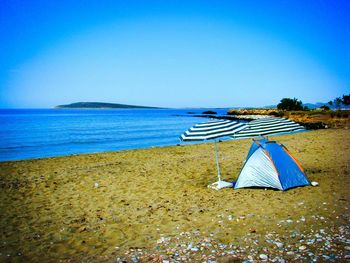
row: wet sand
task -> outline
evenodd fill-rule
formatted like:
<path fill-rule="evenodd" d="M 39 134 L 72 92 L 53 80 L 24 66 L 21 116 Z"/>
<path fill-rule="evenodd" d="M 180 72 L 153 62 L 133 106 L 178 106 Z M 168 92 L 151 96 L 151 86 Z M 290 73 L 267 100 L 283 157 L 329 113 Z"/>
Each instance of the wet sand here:
<path fill-rule="evenodd" d="M 56 262 L 63 260 L 104 262 L 131 261 L 202 261 L 217 260 L 227 262 L 234 260 L 264 260 L 266 256 L 269 260 L 326 261 L 330 260 L 345 261 L 350 249 L 349 221 L 350 179 L 350 129 L 328 129 L 290 135 L 285 135 L 271 138 L 283 143 L 300 162 L 310 180 L 319 182 L 319 187 L 304 187 L 292 189 L 286 192 L 260 189 L 225 189 L 218 191 L 207 188 L 208 184 L 217 181 L 214 148 L 213 143 L 72 156 L 0 163 L 1 188 L 0 217 L 1 230 L 0 261 Z M 236 180 L 251 144 L 251 140 L 219 142 L 219 150 L 222 178 L 228 181 Z"/>

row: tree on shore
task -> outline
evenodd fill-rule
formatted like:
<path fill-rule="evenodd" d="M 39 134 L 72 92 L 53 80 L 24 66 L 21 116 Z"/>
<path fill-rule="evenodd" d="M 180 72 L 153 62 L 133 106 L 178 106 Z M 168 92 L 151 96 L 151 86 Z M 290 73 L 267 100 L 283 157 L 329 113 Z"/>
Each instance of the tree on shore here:
<path fill-rule="evenodd" d="M 283 98 L 277 106 L 278 109 L 281 110 L 304 110 L 304 108 L 302 104 L 302 101 L 295 98 L 294 99 L 288 98 Z"/>
<path fill-rule="evenodd" d="M 350 94 L 348 95 L 343 95 L 342 98 L 342 102 L 345 106 L 349 106 L 350 104 Z"/>
<path fill-rule="evenodd" d="M 334 101 L 329 101 L 328 104 L 329 104 L 331 108 L 332 107 L 337 108 L 335 109 L 340 110 L 342 105 L 347 106 L 349 106 L 350 104 L 350 93 L 349 95 L 345 95 L 345 93 L 342 97 L 338 97 L 333 100 Z"/>
<path fill-rule="evenodd" d="M 334 102 L 336 109 L 340 110 L 342 103 L 342 99 L 339 97 L 337 97 L 334 101 Z"/>
<path fill-rule="evenodd" d="M 320 108 L 326 111 L 330 110 L 330 107 L 326 105 L 322 105 Z"/>

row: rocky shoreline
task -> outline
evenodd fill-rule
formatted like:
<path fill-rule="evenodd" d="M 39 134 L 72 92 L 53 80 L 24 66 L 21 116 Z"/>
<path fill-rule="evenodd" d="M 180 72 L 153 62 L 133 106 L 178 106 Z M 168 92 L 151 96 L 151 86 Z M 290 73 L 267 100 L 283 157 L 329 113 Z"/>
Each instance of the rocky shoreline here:
<path fill-rule="evenodd" d="M 289 119 L 298 123 L 303 126 L 307 129 L 312 130 L 332 128 L 350 128 L 350 110 L 345 110 L 336 112 L 332 111 L 315 110 L 309 111 L 281 111 L 274 109 L 242 109 L 240 110 L 228 110 L 227 115 L 205 114 L 206 113 L 193 115 L 193 116 L 198 117 L 221 119 L 247 121 L 258 119 L 273 117 L 280 117 Z"/>

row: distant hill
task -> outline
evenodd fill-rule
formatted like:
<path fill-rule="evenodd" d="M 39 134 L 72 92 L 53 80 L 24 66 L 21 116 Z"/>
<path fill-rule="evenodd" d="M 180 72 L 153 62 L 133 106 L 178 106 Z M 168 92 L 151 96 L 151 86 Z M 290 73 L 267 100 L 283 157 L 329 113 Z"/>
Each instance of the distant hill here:
<path fill-rule="evenodd" d="M 315 103 L 304 103 L 303 106 L 306 106 L 310 109 L 314 109 L 319 108 L 324 105 L 330 106 L 328 104 L 328 103 L 317 102 Z"/>
<path fill-rule="evenodd" d="M 120 104 L 112 103 L 92 102 L 75 102 L 77 103 L 73 103 L 64 105 L 59 105 L 54 108 L 80 109 L 78 108 L 85 109 L 83 108 L 89 109 L 111 109 L 130 108 L 136 108 L 134 109 L 141 108 L 155 108 L 157 107 L 140 106 L 132 105 Z"/>

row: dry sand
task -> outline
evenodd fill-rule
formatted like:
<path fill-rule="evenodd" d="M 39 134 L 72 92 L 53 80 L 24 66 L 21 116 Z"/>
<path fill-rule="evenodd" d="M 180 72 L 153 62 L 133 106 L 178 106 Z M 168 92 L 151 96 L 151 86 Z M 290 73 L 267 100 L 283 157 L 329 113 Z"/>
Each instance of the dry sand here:
<path fill-rule="evenodd" d="M 286 145 L 290 151 L 302 164 L 310 180 L 319 182 L 319 187 L 304 187 L 292 189 L 286 192 L 260 189 L 225 189 L 218 191 L 206 188 L 208 184 L 216 181 L 215 153 L 212 143 L 197 145 L 166 147 L 140 150 L 94 154 L 0 163 L 1 188 L 0 219 L 1 228 L 0 261 L 19 261 L 46 262 L 94 260 L 112 262 L 120 260 L 133 261 L 191 260 L 198 261 L 244 259 L 262 259 L 274 260 L 325 261 L 329 260 L 344 261 L 349 254 L 349 199 L 350 129 L 329 129 L 283 136 L 271 137 Z M 236 180 L 252 140 L 219 142 L 220 161 L 223 180 L 231 181 Z"/>

